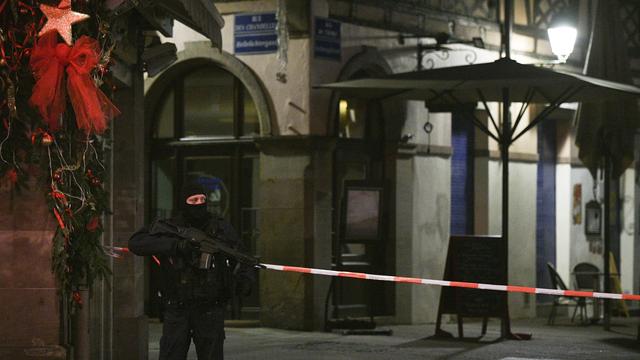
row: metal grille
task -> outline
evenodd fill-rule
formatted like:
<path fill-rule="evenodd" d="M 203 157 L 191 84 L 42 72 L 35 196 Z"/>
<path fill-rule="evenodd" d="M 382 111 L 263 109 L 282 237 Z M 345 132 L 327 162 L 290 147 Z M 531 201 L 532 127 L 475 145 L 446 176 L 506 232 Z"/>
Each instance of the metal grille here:
<path fill-rule="evenodd" d="M 533 16 L 533 25 L 540 29 L 546 30 L 554 19 L 554 16 L 567 12 L 576 16 L 577 17 L 579 2 L 578 0 L 534 0 L 533 3 L 534 7 Z"/>
<path fill-rule="evenodd" d="M 618 14 L 623 26 L 624 36 L 625 36 L 628 47 L 636 52 L 640 49 L 640 3 L 636 0 L 619 0 L 619 12 Z"/>

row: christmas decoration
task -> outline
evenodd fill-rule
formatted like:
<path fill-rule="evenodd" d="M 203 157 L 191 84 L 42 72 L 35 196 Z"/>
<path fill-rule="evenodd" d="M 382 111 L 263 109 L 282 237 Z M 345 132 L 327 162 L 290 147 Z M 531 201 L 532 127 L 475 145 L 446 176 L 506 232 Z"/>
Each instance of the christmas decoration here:
<path fill-rule="evenodd" d="M 106 176 L 103 148 L 109 137 L 108 122 L 119 112 L 98 86 L 109 83 L 109 67 L 114 41 L 109 30 L 110 14 L 101 1 L 74 2 L 77 12 L 71 10 L 71 0 L 63 0 L 56 6 L 36 0 L 0 0 L 0 187 L 14 192 L 38 190 L 26 187 L 28 183 L 44 184 L 41 190 L 57 227 L 52 243 L 52 268 L 63 298 L 72 309 L 83 304 L 80 290 L 90 288 L 93 282 L 106 277 L 110 272 L 105 251 L 101 242 L 103 218 L 109 213 L 108 206 L 109 195 L 103 186 Z M 76 24 L 77 41 L 73 43 L 72 25 Z M 33 176 L 40 178 L 38 182 L 27 182 Z M 58 33 L 65 41 L 58 42 Z"/>
<path fill-rule="evenodd" d="M 56 31 L 65 41 L 68 45 L 72 45 L 72 29 L 71 31 L 72 24 L 88 19 L 89 15 L 84 14 L 72 11 L 71 8 L 71 0 L 62 0 L 57 7 L 49 6 L 44 4 L 40 5 L 40 8 L 48 20 L 44 27 L 40 30 L 39 35 L 40 36 Z"/>
<path fill-rule="evenodd" d="M 30 99 L 30 103 L 37 108 L 42 116 L 48 123 L 50 130 L 54 131 L 58 130 L 58 122 L 61 114 L 66 110 L 66 100 L 64 79 L 64 72 L 68 74 L 66 88 L 76 116 L 77 127 L 88 133 L 94 131 L 99 134 L 103 133 L 109 120 L 119 114 L 118 110 L 98 88 L 89 76 L 90 71 L 95 68 L 98 63 L 99 53 L 99 45 L 96 40 L 85 36 L 80 37 L 73 47 L 58 43 L 55 33 L 47 33 L 38 40 L 31 56 L 30 65 L 34 72 L 37 81 L 33 89 L 33 93 Z"/>
<path fill-rule="evenodd" d="M 53 139 L 52 136 L 45 132 L 44 134 L 43 132 L 41 143 L 45 146 L 49 146 L 53 143 Z"/>
<path fill-rule="evenodd" d="M 16 169 L 9 169 L 11 170 L 7 171 L 6 175 L 5 175 L 8 181 L 14 184 L 16 183 L 18 179 L 18 175 Z"/>

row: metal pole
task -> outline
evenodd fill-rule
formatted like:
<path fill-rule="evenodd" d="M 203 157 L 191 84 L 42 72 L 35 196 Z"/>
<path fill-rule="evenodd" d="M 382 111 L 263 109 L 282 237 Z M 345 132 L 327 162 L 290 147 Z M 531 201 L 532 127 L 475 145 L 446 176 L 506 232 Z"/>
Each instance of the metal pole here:
<path fill-rule="evenodd" d="M 504 24 L 503 39 L 505 51 L 505 57 L 509 60 L 511 57 L 511 50 L 510 48 L 512 28 L 513 3 L 513 0 L 504 0 Z"/>
<path fill-rule="evenodd" d="M 502 236 L 505 244 L 503 258 L 505 262 L 504 266 L 505 276 L 508 284 L 508 258 L 509 238 L 508 234 L 509 222 L 509 147 L 511 135 L 510 106 L 510 96 L 508 88 L 503 88 L 503 117 L 501 142 L 500 144 L 502 168 Z M 501 333 L 502 337 L 506 337 L 510 335 L 510 327 L 508 309 L 508 294 L 505 306 L 507 310 L 506 319 L 502 324 Z"/>
<path fill-rule="evenodd" d="M 419 38 L 417 40 L 417 70 L 419 71 L 423 70 L 423 64 L 422 66 L 423 58 L 423 50 L 424 52 L 423 46 Z"/>
<path fill-rule="evenodd" d="M 609 154 L 605 151 L 604 178 L 604 210 L 603 212 L 604 222 L 603 226 L 604 230 L 604 290 L 607 293 L 610 289 L 610 257 L 609 255 L 610 249 L 610 191 L 611 163 Z M 610 303 L 609 299 L 603 299 L 604 303 L 604 309 L 603 324 L 605 330 L 610 330 Z"/>
<path fill-rule="evenodd" d="M 502 167 L 502 235 L 505 244 L 503 258 L 505 262 L 504 266 L 505 276 L 508 284 L 508 258 L 509 238 L 508 234 L 509 214 L 509 148 L 511 141 L 510 93 L 508 88 L 502 88 L 503 104 L 502 129 L 502 135 L 500 138 L 500 144 Z M 504 0 L 504 25 L 503 38 L 505 50 L 505 58 L 510 59 L 510 42 L 512 27 L 511 23 L 512 9 L 512 0 Z M 501 336 L 504 338 L 510 337 L 511 333 L 508 306 L 508 296 L 507 294 L 505 308 L 506 313 L 501 325 Z"/>

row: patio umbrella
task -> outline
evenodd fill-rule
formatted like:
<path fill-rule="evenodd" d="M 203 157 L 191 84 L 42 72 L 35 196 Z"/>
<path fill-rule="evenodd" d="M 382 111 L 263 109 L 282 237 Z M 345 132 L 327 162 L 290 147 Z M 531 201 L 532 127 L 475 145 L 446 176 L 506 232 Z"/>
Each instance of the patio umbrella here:
<path fill-rule="evenodd" d="M 634 132 L 628 129 L 634 130 L 638 121 L 638 105 L 635 98 L 628 101 L 609 101 L 602 103 L 584 103 L 579 107 L 577 119 L 577 136 L 576 143 L 580 148 L 579 157 L 595 178 L 597 174 L 597 169 L 602 162 L 605 153 L 610 155 L 612 163 L 612 177 L 617 178 L 633 162 Z M 585 74 L 624 83 L 632 80 L 622 26 L 615 13 L 617 0 L 599 2 L 593 27 L 598 30 L 592 33 L 584 70 Z"/>
<path fill-rule="evenodd" d="M 640 96 L 640 88 L 631 85 L 519 63 L 507 57 L 488 63 L 452 67 L 389 75 L 385 77 L 354 80 L 317 86 L 317 88 L 337 90 L 343 98 L 385 99 L 390 98 L 424 100 L 427 107 L 433 109 L 451 108 L 456 105 L 483 132 L 498 142 L 501 150 L 502 172 L 502 234 L 507 248 L 506 259 L 508 252 L 508 239 L 509 215 L 508 204 L 509 150 L 510 145 L 529 130 L 544 120 L 564 102 L 600 102 L 613 99 L 634 99 Z M 520 130 L 519 125 L 525 114 L 529 104 L 535 102 L 549 105 Z M 503 124 L 497 123 L 487 104 L 490 100 L 503 102 Z M 486 125 L 474 116 L 473 110 L 480 101 L 489 115 L 490 126 Z M 510 111 L 510 105 L 513 101 L 523 103 L 513 123 Z M 503 324 L 502 336 L 511 336 L 507 317 L 507 325 Z"/>
<path fill-rule="evenodd" d="M 634 150 L 635 130 L 639 119 L 637 99 L 632 99 L 627 101 L 609 101 L 602 103 L 585 103 L 580 105 L 576 118 L 577 128 L 576 143 L 579 147 L 579 156 L 582 162 L 588 168 L 595 180 L 598 168 L 604 168 L 604 196 L 605 211 L 604 218 L 604 281 L 605 291 L 610 291 L 609 254 L 611 243 L 609 205 L 610 192 L 609 187 L 611 180 L 617 179 L 634 160 Z M 617 0 L 597 1 L 596 11 L 592 24 L 594 30 L 591 34 L 584 70 L 585 74 L 623 82 L 630 82 L 632 77 L 629 67 L 629 62 L 623 27 L 615 11 L 619 5 Z M 607 330 L 610 324 L 610 303 L 605 301 L 604 325 Z"/>
<path fill-rule="evenodd" d="M 493 101 L 505 102 L 505 92 L 511 102 L 523 102 L 523 108 L 516 118 L 515 131 L 529 103 L 548 103 L 549 107 L 527 126 L 510 139 L 502 138 L 495 122 L 492 130 L 476 123 L 483 131 L 499 142 L 506 141 L 512 142 L 541 121 L 561 104 L 567 102 L 600 102 L 612 99 L 631 99 L 640 96 L 640 88 L 627 84 L 520 63 L 507 58 L 502 58 L 490 63 L 459 66 L 388 75 L 384 77 L 359 79 L 321 85 L 316 87 L 339 91 L 342 98 L 386 99 L 391 98 L 410 100 L 424 100 L 427 107 L 432 109 L 447 108 L 458 105 L 475 105 L 481 101 L 486 108 L 486 102 Z"/>

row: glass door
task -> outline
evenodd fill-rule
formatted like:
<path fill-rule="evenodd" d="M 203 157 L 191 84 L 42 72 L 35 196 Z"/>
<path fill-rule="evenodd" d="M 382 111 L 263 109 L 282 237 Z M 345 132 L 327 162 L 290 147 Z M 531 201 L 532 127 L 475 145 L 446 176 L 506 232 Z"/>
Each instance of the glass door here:
<path fill-rule="evenodd" d="M 224 155 L 205 155 L 200 153 L 214 153 L 208 150 L 196 149 L 184 152 L 182 159 L 182 182 L 195 178 L 207 188 L 208 210 L 223 217 L 232 224 L 244 246 L 244 250 L 250 255 L 257 256 L 259 213 L 258 203 L 259 187 L 259 158 L 257 154 L 247 153 L 234 149 L 218 149 L 215 153 L 223 154 L 225 150 L 233 151 Z M 256 282 L 249 297 L 243 298 L 233 296 L 229 310 L 232 318 L 255 319 L 259 318 L 259 285 L 256 277 Z"/>
<path fill-rule="evenodd" d="M 152 124 L 150 134 L 152 138 L 150 155 L 151 161 L 150 197 L 149 220 L 156 218 L 175 216 L 180 208 L 178 196 L 183 183 L 190 178 L 199 178 L 208 189 L 208 209 L 224 217 L 237 231 L 249 254 L 256 255 L 259 241 L 258 225 L 259 221 L 258 195 L 259 173 L 258 151 L 253 139 L 260 134 L 258 113 L 255 103 L 243 82 L 227 69 L 216 65 L 197 62 L 183 69 L 163 85 L 153 106 L 148 106 L 148 119 Z M 231 313 L 233 318 L 257 318 L 259 309 L 258 287 L 256 283 L 250 298 L 234 299 Z M 148 313 L 152 317 L 160 315 L 158 291 L 159 272 L 154 263 L 149 262 Z"/>
<path fill-rule="evenodd" d="M 184 168 L 182 181 L 188 181 L 193 179 L 204 185 L 208 192 L 207 197 L 208 201 L 207 206 L 209 211 L 223 217 L 228 221 L 232 222 L 230 211 L 231 200 L 230 198 L 235 189 L 233 185 L 233 162 L 231 157 L 227 156 L 196 156 L 192 157 L 185 157 L 183 163 Z"/>

